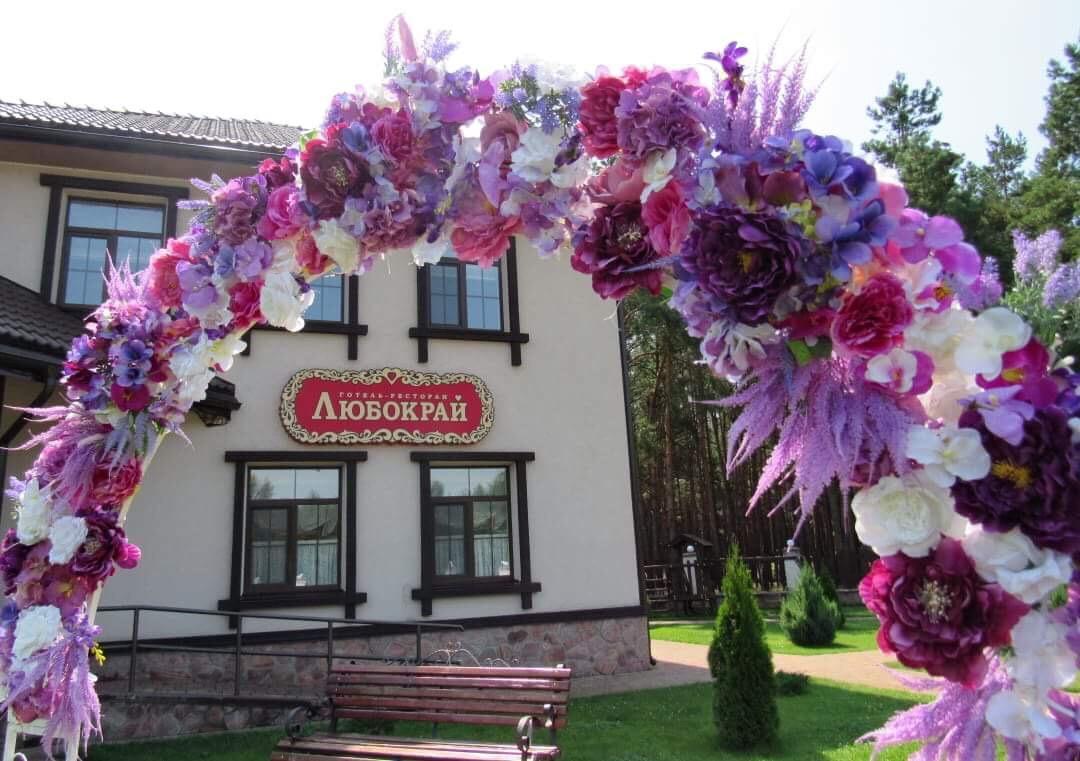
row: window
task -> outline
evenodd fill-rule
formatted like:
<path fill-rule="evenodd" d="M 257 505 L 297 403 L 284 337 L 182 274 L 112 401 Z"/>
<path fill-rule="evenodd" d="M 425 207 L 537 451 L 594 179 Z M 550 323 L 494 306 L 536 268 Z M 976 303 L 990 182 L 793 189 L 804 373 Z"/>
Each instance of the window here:
<path fill-rule="evenodd" d="M 165 224 L 165 206 L 73 197 L 69 199 L 64 234 L 61 282 L 61 300 L 64 304 L 78 306 L 93 306 L 101 303 L 105 295 L 104 271 L 107 267 L 107 256 L 111 253 L 117 267 L 126 261 L 133 272 L 145 269 L 153 252 L 162 246 Z"/>
<path fill-rule="evenodd" d="M 312 282 L 311 286 L 316 296 L 314 303 L 305 314 L 305 319 L 310 321 L 329 322 L 342 322 L 344 318 L 344 278 L 339 272 L 331 275 L 325 275 Z"/>
<path fill-rule="evenodd" d="M 304 588 L 338 588 L 340 572 L 341 516 L 341 469 L 337 467 L 300 467 L 292 468 L 250 467 L 248 473 L 247 501 L 248 523 L 247 581 L 249 592 L 294 590 Z"/>
<path fill-rule="evenodd" d="M 512 551 L 508 481 L 508 468 L 432 467 L 430 475 L 434 533 L 434 565 L 436 582 L 445 579 L 512 577 Z"/>
<path fill-rule="evenodd" d="M 473 330 L 502 330 L 501 268 L 499 263 L 492 267 L 484 268 L 476 264 L 462 262 L 451 254 L 443 257 L 437 264 L 428 266 L 430 305 L 429 321 L 432 326 L 452 327 Z"/>

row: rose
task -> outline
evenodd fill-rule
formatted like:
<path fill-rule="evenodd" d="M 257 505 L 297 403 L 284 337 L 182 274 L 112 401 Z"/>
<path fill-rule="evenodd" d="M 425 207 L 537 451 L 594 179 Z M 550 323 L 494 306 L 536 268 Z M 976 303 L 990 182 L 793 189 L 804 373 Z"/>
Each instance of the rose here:
<path fill-rule="evenodd" d="M 583 142 L 585 148 L 593 157 L 606 158 L 619 152 L 617 119 L 615 113 L 622 91 L 628 87 L 621 79 L 611 76 L 601 76 L 585 85 L 581 90 L 582 98 L 579 111 L 579 130 L 584 137 Z"/>
<path fill-rule="evenodd" d="M 296 262 L 309 274 L 322 274 L 332 263 L 330 258 L 321 252 L 309 231 L 304 231 L 296 242 L 295 251 Z"/>
<path fill-rule="evenodd" d="M 55 565 L 63 565 L 70 561 L 76 551 L 87 538 L 87 525 L 85 519 L 75 516 L 63 516 L 54 521 L 50 528 L 49 537 L 50 545 L 49 562 Z"/>
<path fill-rule="evenodd" d="M 315 207 L 316 218 L 321 220 L 340 216 L 344 208 L 344 202 L 350 191 L 366 183 L 370 178 L 367 173 L 358 166 L 356 160 L 337 147 L 329 145 L 324 139 L 316 138 L 308 141 L 301 156 L 301 166 L 300 171 L 305 199 Z"/>
<path fill-rule="evenodd" d="M 413 153 L 414 139 L 410 118 L 403 108 L 395 113 L 389 112 L 379 118 L 371 127 L 371 136 L 383 155 L 392 163 L 398 164 L 405 163 Z"/>
<path fill-rule="evenodd" d="M 20 660 L 25 660 L 35 653 L 51 645 L 59 637 L 62 630 L 61 611 L 53 605 L 39 605 L 27 608 L 20 613 L 16 624 L 13 648 L 13 655 Z"/>
<path fill-rule="evenodd" d="M 486 154 L 489 148 L 494 144 L 501 144 L 504 149 L 504 156 L 509 157 L 519 144 L 521 135 L 525 130 L 525 126 L 510 112 L 503 111 L 496 114 L 487 114 L 480 135 L 480 142 L 481 152 Z"/>
<path fill-rule="evenodd" d="M 1069 582 L 1072 572 L 1072 565 L 1069 556 L 1037 548 L 1032 541 L 1017 529 L 1006 532 L 990 532 L 977 525 L 970 524 L 963 539 L 964 550 L 973 561 L 980 576 L 989 581 L 1000 584 L 1007 592 L 1030 604 L 1038 602 L 1058 587 Z"/>
<path fill-rule="evenodd" d="M 268 191 L 272 191 L 280 187 L 293 184 L 295 176 L 295 166 L 289 158 L 283 156 L 279 161 L 269 158 L 263 160 L 258 167 L 258 173 L 265 178 Z"/>
<path fill-rule="evenodd" d="M 102 505 L 119 506 L 135 492 L 141 480 L 142 474 L 141 465 L 137 459 L 133 458 L 116 467 L 102 461 L 97 463 L 92 477 L 89 498 L 89 503 L 95 505 Z"/>
<path fill-rule="evenodd" d="M 238 282 L 229 289 L 230 300 L 229 307 L 234 316 L 234 329 L 242 331 L 263 319 L 260 309 L 260 293 L 261 283 L 254 282 Z"/>
<path fill-rule="evenodd" d="M 618 160 L 600 174 L 589 180 L 587 190 L 593 201 L 607 205 L 614 205 L 621 202 L 633 202 L 638 201 L 645 187 L 643 176 L 643 167 L 639 165 L 635 166 L 626 161 Z"/>
<path fill-rule="evenodd" d="M 360 245 L 356 238 L 342 227 L 337 220 L 325 220 L 320 222 L 313 234 L 314 241 L 319 251 L 337 264 L 344 273 L 352 273 L 357 267 L 360 251 Z"/>
<path fill-rule="evenodd" d="M 521 220 L 517 217 L 505 218 L 495 212 L 489 215 L 473 215 L 466 219 L 459 220 L 459 225 L 455 227 L 451 234 L 451 242 L 455 252 L 462 261 L 478 263 L 482 266 L 490 266 L 504 255 L 509 247 L 511 237 L 521 229 Z"/>
<path fill-rule="evenodd" d="M 973 688 L 981 682 L 988 668 L 985 652 L 986 647 L 1001 647 L 1010 644 L 1010 630 L 1030 608 L 996 585 L 985 583 L 978 575 L 959 542 L 945 537 L 927 558 L 910 558 L 902 553 L 877 559 L 859 586 L 860 597 L 881 623 L 877 638 L 880 649 L 896 654 L 901 663 Z"/>
<path fill-rule="evenodd" d="M 871 277 L 856 295 L 847 297 L 837 315 L 833 325 L 832 333 L 834 344 L 848 353 L 865 358 L 888 351 L 895 346 L 902 344 L 904 331 L 913 321 L 915 311 L 907 298 L 902 281 L 890 273 L 882 272 Z"/>
<path fill-rule="evenodd" d="M 46 538 L 48 533 L 50 514 L 50 502 L 48 492 L 40 487 L 36 478 L 31 478 L 25 485 L 17 500 L 17 509 L 18 517 L 16 530 L 19 541 L 26 545 L 32 545 Z"/>
<path fill-rule="evenodd" d="M 283 185 L 270 193 L 265 214 L 260 219 L 257 225 L 258 234 L 268 240 L 273 240 L 286 238 L 294 234 L 299 229 L 301 222 L 301 215 L 298 207 L 299 191 L 294 185 Z"/>
<path fill-rule="evenodd" d="M 187 258 L 165 249 L 161 249 L 151 256 L 145 275 L 147 289 L 154 298 L 163 309 L 176 308 L 181 307 L 182 291 L 177 271 L 177 265 L 182 262 L 188 262 Z"/>
<path fill-rule="evenodd" d="M 886 476 L 875 484 L 856 493 L 851 505 L 856 518 L 855 528 L 860 541 L 870 546 L 877 555 L 885 556 L 902 552 L 909 557 L 926 557 L 942 538 L 943 534 L 958 538 L 962 536 L 965 522 L 954 511 L 951 496 L 947 489 L 932 482 L 919 471 L 899 477 Z"/>
<path fill-rule="evenodd" d="M 665 256 L 678 253 L 688 233 L 691 221 L 691 216 L 679 187 L 676 183 L 668 183 L 663 189 L 650 195 L 643 208 L 642 219 L 648 227 L 650 239 L 657 252 Z"/>

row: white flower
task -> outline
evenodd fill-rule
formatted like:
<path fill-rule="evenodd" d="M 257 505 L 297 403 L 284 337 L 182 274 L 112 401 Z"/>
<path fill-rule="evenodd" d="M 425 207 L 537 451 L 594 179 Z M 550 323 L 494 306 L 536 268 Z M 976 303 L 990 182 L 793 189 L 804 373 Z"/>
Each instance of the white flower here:
<path fill-rule="evenodd" d="M 235 355 L 242 353 L 246 347 L 246 343 L 241 338 L 240 333 L 230 333 L 209 344 L 209 364 L 218 366 L 222 372 L 227 372 L 232 366 Z"/>
<path fill-rule="evenodd" d="M 296 265 L 297 247 L 297 243 L 300 238 L 299 234 L 291 237 L 272 241 L 271 244 L 273 255 L 270 272 L 291 272 Z"/>
<path fill-rule="evenodd" d="M 915 355 L 900 348 L 895 348 L 886 354 L 877 354 L 867 362 L 865 377 L 872 382 L 880 384 L 890 388 L 898 393 L 906 393 L 911 390 L 918 368 L 918 363 Z"/>
<path fill-rule="evenodd" d="M 1060 689 L 1070 685 L 1077 676 L 1076 657 L 1067 643 L 1068 626 L 1052 619 L 1045 611 L 1031 610 L 1014 626 L 1011 633 L 1014 656 L 1008 663 L 1010 673 L 1016 683 L 1033 688 L 1039 694 L 1044 694 L 1052 689 Z"/>
<path fill-rule="evenodd" d="M 652 193 L 662 190 L 668 183 L 677 160 L 677 152 L 673 147 L 665 151 L 653 151 L 646 159 L 643 167 L 642 178 L 646 185 L 642 192 L 640 199 L 643 204 Z"/>
<path fill-rule="evenodd" d="M 766 356 L 765 345 L 775 343 L 778 335 L 773 327 L 766 323 L 756 326 L 752 326 L 740 323 L 718 321 L 712 324 L 702 340 L 702 351 L 707 363 L 714 372 L 722 375 L 732 382 L 737 382 L 750 367 L 753 360 L 760 360 Z"/>
<path fill-rule="evenodd" d="M 350 233 L 340 226 L 336 219 L 322 220 L 313 234 L 313 238 L 319 251 L 337 264 L 345 274 L 349 274 L 356 270 L 359 261 L 360 247 L 359 241 Z"/>
<path fill-rule="evenodd" d="M 51 645 L 60 634 L 62 627 L 60 610 L 56 606 L 44 605 L 28 607 L 20 613 L 16 624 L 13 651 L 14 657 L 22 662 L 38 651 Z"/>
<path fill-rule="evenodd" d="M 951 493 L 916 471 L 901 477 L 887 476 L 871 487 L 862 490 L 852 499 L 852 509 L 856 517 L 855 529 L 860 540 L 880 556 L 892 555 L 902 551 L 910 557 L 925 557 L 939 543 L 942 534 L 958 537 L 963 534 L 964 520 L 956 513 Z"/>
<path fill-rule="evenodd" d="M 205 306 L 195 307 L 185 304 L 185 310 L 197 318 L 203 327 L 209 329 L 220 327 L 228 324 L 233 319 L 233 314 L 229 308 L 229 296 L 223 287 L 218 287 L 216 291 L 215 301 Z"/>
<path fill-rule="evenodd" d="M 700 171 L 698 174 L 698 186 L 694 192 L 695 201 L 701 206 L 709 206 L 717 203 L 721 200 L 721 196 L 715 184 L 715 174 L 711 171 Z"/>
<path fill-rule="evenodd" d="M 548 180 L 555 168 L 555 159 L 562 141 L 562 136 L 557 131 L 547 135 L 541 128 L 531 127 L 521 136 L 519 146 L 511 154 L 511 168 L 514 174 L 529 182 L 539 183 Z"/>
<path fill-rule="evenodd" d="M 87 525 L 84 518 L 73 516 L 64 516 L 55 521 L 49 531 L 49 538 L 51 545 L 49 556 L 49 562 L 55 565 L 62 565 L 69 562 L 79 548 L 85 542 L 88 532 Z"/>
<path fill-rule="evenodd" d="M 423 235 L 412 245 L 411 252 L 414 263 L 418 267 L 439 262 L 443 256 L 453 251 L 448 235 L 443 234 L 433 242 L 427 242 L 427 236 Z"/>
<path fill-rule="evenodd" d="M 481 157 L 480 142 L 479 137 L 464 137 L 457 135 L 453 140 L 455 162 L 452 172 L 444 184 L 444 188 L 449 191 L 463 178 L 469 166 L 479 161 Z"/>
<path fill-rule="evenodd" d="M 920 426 L 912 426 L 908 431 L 907 456 L 924 466 L 923 474 L 931 481 L 942 487 L 951 487 L 957 478 L 967 481 L 979 480 L 987 476 L 990 470 L 991 462 L 989 455 L 983 447 L 979 433 L 973 429 L 959 429 L 949 425 L 938 429 L 931 429 Z"/>
<path fill-rule="evenodd" d="M 905 331 L 905 347 L 912 351 L 921 351 L 929 355 L 933 361 L 936 373 L 945 373 L 955 368 L 955 352 L 967 335 L 973 328 L 975 320 L 968 311 L 957 306 L 938 313 L 926 310 L 917 310 L 912 323 Z"/>
<path fill-rule="evenodd" d="M 1071 437 L 1071 441 L 1074 445 L 1080 443 L 1080 417 L 1073 417 L 1068 420 L 1069 427 L 1072 433 Z"/>
<path fill-rule="evenodd" d="M 994 694 L 988 702 L 986 710 L 986 721 L 1003 736 L 1037 748 L 1042 748 L 1042 739 L 1054 739 L 1061 735 L 1062 729 L 1050 714 L 1046 705 L 1033 691 L 1027 689 L 1007 690 Z"/>
<path fill-rule="evenodd" d="M 313 303 L 315 295 L 313 291 L 302 292 L 295 278 L 288 272 L 271 272 L 266 277 L 260 293 L 260 306 L 263 314 L 271 325 L 283 327 L 292 332 L 299 332 L 304 327 L 303 313 Z"/>
<path fill-rule="evenodd" d="M 577 89 L 585 83 L 585 78 L 580 71 L 571 65 L 554 63 L 549 61 L 539 61 L 526 58 L 519 61 L 524 69 L 534 65 L 535 79 L 541 93 L 546 94 L 553 92 L 559 94 L 568 89 Z"/>
<path fill-rule="evenodd" d="M 213 362 L 209 343 L 204 334 L 194 346 L 184 346 L 175 351 L 169 361 L 170 369 L 178 381 L 178 389 L 176 395 L 176 402 L 182 409 L 189 409 L 192 404 L 205 398 L 207 388 L 215 374 L 211 366 Z"/>
<path fill-rule="evenodd" d="M 35 477 L 27 482 L 17 504 L 18 518 L 16 532 L 20 543 L 29 546 L 41 541 L 48 536 L 50 512 L 49 496 L 46 490 L 41 490 Z"/>
<path fill-rule="evenodd" d="M 1002 369 L 1002 355 L 1007 352 L 1019 349 L 1029 342 L 1031 335 L 1031 327 L 1020 317 L 1004 307 L 994 307 L 983 312 L 976 318 L 971 331 L 958 346 L 955 353 L 956 364 L 963 371 L 973 374 L 981 374 L 990 380 L 998 377 Z"/>
<path fill-rule="evenodd" d="M 972 378 L 956 370 L 941 374 L 935 374 L 933 386 L 925 393 L 919 396 L 919 400 L 929 417 L 955 425 L 965 408 L 963 400 L 983 390 L 972 382 Z"/>
<path fill-rule="evenodd" d="M 1032 541 L 1019 530 L 1015 528 L 1007 532 L 992 532 L 983 530 L 979 525 L 971 524 L 963 540 L 964 551 L 972 560 L 979 575 L 988 581 L 997 583 L 1006 591 L 1028 604 L 1039 602 L 1059 586 L 1069 582 L 1073 571 L 1070 556 L 1036 547 Z"/>
<path fill-rule="evenodd" d="M 555 170 L 551 177 L 551 183 L 557 188 L 571 188 L 583 185 L 588 178 L 590 171 L 588 155 L 584 154 L 572 163 L 563 166 Z"/>

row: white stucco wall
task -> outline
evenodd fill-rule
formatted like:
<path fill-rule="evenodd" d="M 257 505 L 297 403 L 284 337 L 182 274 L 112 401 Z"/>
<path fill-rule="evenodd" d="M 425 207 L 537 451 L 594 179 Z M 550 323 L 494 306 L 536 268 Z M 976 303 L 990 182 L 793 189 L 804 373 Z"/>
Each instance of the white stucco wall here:
<path fill-rule="evenodd" d="M 213 609 L 229 592 L 234 466 L 223 461 L 226 450 L 303 450 L 284 431 L 277 416 L 280 389 L 296 369 L 312 367 L 344 368 L 401 367 L 440 372 L 465 371 L 481 376 L 495 396 L 495 426 L 481 444 L 453 449 L 533 451 L 537 457 L 527 468 L 533 578 L 544 586 L 533 598 L 533 613 L 637 605 L 638 596 L 621 370 L 614 305 L 593 295 L 588 278 L 572 271 L 566 259 L 544 261 L 523 241 L 518 242 L 518 265 L 521 329 L 530 335 L 521 366 L 512 368 L 507 344 L 431 339 L 428 364 L 416 362 L 416 341 L 406 335 L 416 318 L 415 269 L 405 257 L 382 263 L 360 280 L 360 322 L 369 324 L 369 335 L 359 338 L 359 360 L 347 361 L 345 336 L 257 332 L 251 357 L 239 357 L 226 377 L 235 383 L 243 406 L 228 425 L 207 429 L 192 415 L 186 428 L 193 445 L 170 436 L 155 460 L 128 519 L 128 535 L 145 550 L 139 569 L 119 572 L 106 586 L 103 604 L 155 604 Z M 369 595 L 357 612 L 359 619 L 419 619 L 420 605 L 409 593 L 420 584 L 419 466 L 409 460 L 410 447 L 368 446 L 369 460 L 358 465 L 357 536 L 357 589 Z M 0 255 L 0 274 L 37 288 L 48 194 L 38 183 L 39 168 L 0 163 L 0 231 L 8 241 Z M 521 613 L 520 595 L 435 599 L 433 619 Z M 224 620 L 150 616 L 143 621 L 143 636 L 226 632 Z M 126 637 L 128 616 L 104 615 L 105 640 Z M 341 616 L 341 606 L 272 612 Z M 15 455 L 9 473 L 25 468 L 26 456 Z M 275 623 L 247 628 L 283 628 Z"/>

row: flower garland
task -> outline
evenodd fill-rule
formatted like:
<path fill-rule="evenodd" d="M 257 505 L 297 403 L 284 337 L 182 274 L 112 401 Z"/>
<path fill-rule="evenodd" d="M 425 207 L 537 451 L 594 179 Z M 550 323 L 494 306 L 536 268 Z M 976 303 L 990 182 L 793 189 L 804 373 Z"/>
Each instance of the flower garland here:
<path fill-rule="evenodd" d="M 406 250 L 418 266 L 452 253 L 464 261 L 491 266 L 521 234 L 545 256 L 564 252 L 601 297 L 619 299 L 639 288 L 668 296 L 713 373 L 741 384 L 735 396 L 717 403 L 743 407 L 729 435 L 732 468 L 777 436 L 753 502 L 781 484 L 786 491 L 774 509 L 798 499 L 804 521 L 831 480 L 852 491 L 858 537 L 881 555 L 859 587 L 862 598 L 882 623 L 878 644 L 905 664 L 950 681 L 935 702 L 900 715 L 874 736 L 879 746 L 919 739 L 953 759 L 993 757 L 994 737 L 1004 738 L 1013 757 L 1063 758 L 1080 748 L 1076 701 L 1061 690 L 1075 679 L 1080 651 L 1080 508 L 1080 375 L 1058 366 L 1021 318 L 997 304 L 1002 288 L 954 220 L 908 208 L 904 188 L 878 181 L 875 169 L 837 138 L 797 128 L 814 94 L 803 87 L 803 58 L 746 75 L 738 45 L 705 56 L 709 78 L 692 69 L 603 69 L 584 83 L 568 72 L 522 63 L 488 77 L 444 65 L 452 46 L 444 33 L 416 45 L 403 20 L 388 29 L 384 86 L 335 96 L 320 128 L 249 177 L 195 184 L 207 193 L 186 234 L 156 253 L 145 272 L 110 271 L 107 298 L 73 344 L 62 373 L 68 406 L 35 411 L 50 427 L 31 441 L 42 451 L 25 477 L 10 484 L 19 522 L 0 546 L 0 571 L 8 598 L 0 618 L 0 662 L 8 689 L 6 706 L 22 721 L 49 718 L 49 733 L 73 745 L 101 726 L 87 662 L 95 593 L 117 567 L 133 568 L 141 553 L 125 538 L 122 519 L 161 436 L 179 431 L 187 411 L 244 348 L 241 336 L 257 322 L 300 331 L 315 279 L 331 272 L 364 273 L 381 257 Z"/>

